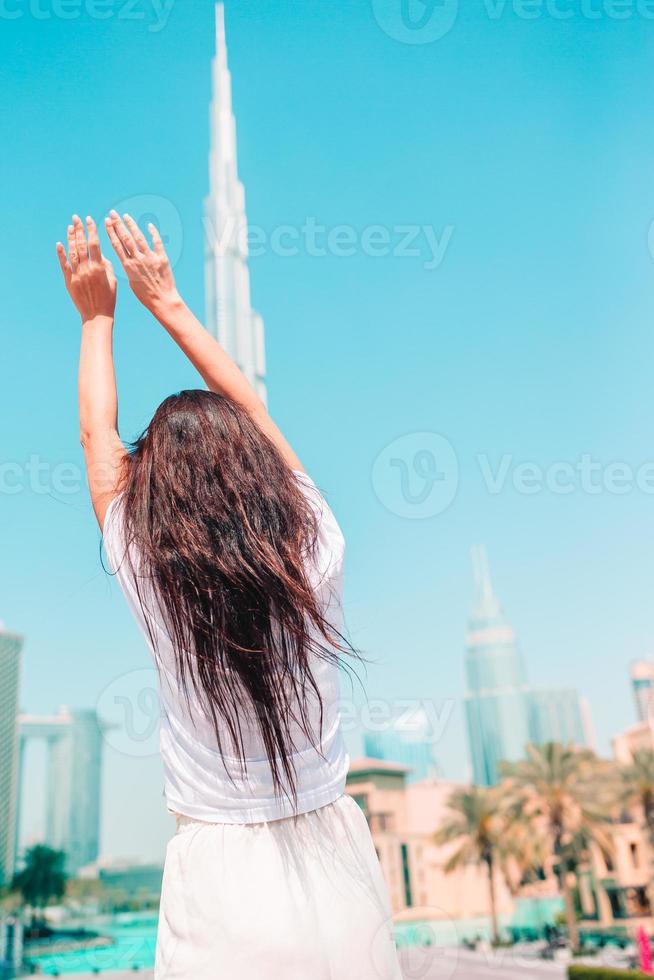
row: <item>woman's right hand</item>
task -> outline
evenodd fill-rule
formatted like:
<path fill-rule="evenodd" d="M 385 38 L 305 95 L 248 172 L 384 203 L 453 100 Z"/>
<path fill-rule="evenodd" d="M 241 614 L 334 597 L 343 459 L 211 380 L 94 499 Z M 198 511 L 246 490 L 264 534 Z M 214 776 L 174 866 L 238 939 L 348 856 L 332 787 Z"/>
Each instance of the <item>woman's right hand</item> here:
<path fill-rule="evenodd" d="M 76 214 L 73 218 L 73 224 L 68 227 L 68 256 L 62 242 L 57 243 L 57 253 L 67 289 L 83 321 L 88 322 L 101 317 L 113 320 L 116 303 L 117 282 L 111 263 L 102 255 L 96 226 L 91 216 L 86 219 L 88 242 L 81 219 Z"/>
<path fill-rule="evenodd" d="M 151 248 L 135 220 L 127 213 L 122 221 L 116 211 L 112 211 L 106 221 L 106 229 L 112 245 L 126 273 L 131 289 L 142 304 L 154 315 L 158 317 L 170 306 L 180 301 L 169 260 L 159 233 L 153 224 L 147 225 L 153 242 Z"/>

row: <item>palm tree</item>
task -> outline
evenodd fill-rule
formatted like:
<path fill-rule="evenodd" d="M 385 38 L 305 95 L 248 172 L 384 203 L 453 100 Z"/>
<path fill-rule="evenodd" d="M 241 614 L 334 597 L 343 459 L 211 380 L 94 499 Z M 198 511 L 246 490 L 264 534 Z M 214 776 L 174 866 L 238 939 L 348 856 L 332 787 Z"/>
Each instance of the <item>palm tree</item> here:
<path fill-rule="evenodd" d="M 642 812 L 644 820 L 644 829 L 649 841 L 651 859 L 654 858 L 654 750 L 642 749 L 634 753 L 631 763 L 618 767 L 618 801 L 621 806 L 627 808 L 638 807 Z M 654 865 L 652 871 L 652 880 L 648 889 L 650 905 L 654 909 Z"/>
<path fill-rule="evenodd" d="M 446 874 L 473 863 L 485 867 L 488 877 L 489 901 L 493 943 L 499 943 L 495 878 L 497 869 L 507 872 L 507 863 L 518 858 L 518 848 L 511 848 L 511 835 L 506 833 L 508 813 L 499 788 L 465 787 L 454 791 L 448 801 L 448 813 L 445 821 L 434 836 L 435 843 L 442 845 L 457 844 L 443 868 Z M 513 846 L 516 840 L 514 835 Z"/>
<path fill-rule="evenodd" d="M 35 910 L 41 910 L 54 898 L 59 899 L 63 897 L 66 885 L 65 862 L 65 853 L 40 844 L 28 849 L 25 855 L 25 864 L 22 870 L 15 875 L 12 884 L 12 890 L 20 892 L 24 902 Z"/>
<path fill-rule="evenodd" d="M 575 953 L 579 948 L 579 937 L 570 876 L 582 862 L 588 860 L 591 843 L 596 843 L 606 855 L 613 849 L 607 826 L 610 819 L 610 794 L 613 783 L 608 766 L 596 758 L 592 752 L 556 743 L 541 746 L 529 745 L 526 750 L 526 758 L 520 762 L 503 764 L 501 771 L 506 780 L 506 791 L 536 827 L 542 826 L 546 834 L 550 854 L 553 858 L 564 903 L 570 946 Z"/>
<path fill-rule="evenodd" d="M 542 872 L 547 860 L 547 848 L 541 830 L 524 812 L 521 806 L 517 806 L 505 787 L 500 786 L 497 792 L 501 794 L 502 816 L 502 827 L 499 853 L 504 877 L 509 890 L 514 897 L 518 895 L 523 885 Z"/>
<path fill-rule="evenodd" d="M 619 770 L 620 783 L 619 802 L 626 807 L 639 806 L 642 810 L 645 823 L 645 828 L 649 838 L 650 844 L 654 850 L 654 751 L 647 749 L 642 749 L 635 752 L 630 764 L 621 766 Z"/>

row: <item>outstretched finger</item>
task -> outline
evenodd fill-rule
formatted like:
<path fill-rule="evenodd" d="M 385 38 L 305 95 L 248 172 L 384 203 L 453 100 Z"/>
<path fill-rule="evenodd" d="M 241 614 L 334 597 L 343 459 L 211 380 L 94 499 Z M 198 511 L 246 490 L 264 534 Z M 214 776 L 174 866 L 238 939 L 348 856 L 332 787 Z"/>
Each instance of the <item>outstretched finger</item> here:
<path fill-rule="evenodd" d="M 148 226 L 148 230 L 152 239 L 153 249 L 158 255 L 166 255 L 164 244 L 159 232 L 155 225 L 149 222 Z"/>
<path fill-rule="evenodd" d="M 146 252 L 150 250 L 146 239 L 139 227 L 137 223 L 129 214 L 124 214 L 124 221 L 128 228 L 139 251 Z"/>
<path fill-rule="evenodd" d="M 81 264 L 88 259 L 88 248 L 82 221 L 78 215 L 73 215 L 73 221 L 78 259 Z"/>
<path fill-rule="evenodd" d="M 119 239 L 127 256 L 134 256 L 138 250 L 130 232 L 121 219 L 116 211 L 112 210 L 109 215 L 112 221 L 115 232 Z"/>
<path fill-rule="evenodd" d="M 75 272 L 78 266 L 79 262 L 76 243 L 75 230 L 73 225 L 69 225 L 67 229 L 67 236 L 69 260 L 72 271 Z"/>
<path fill-rule="evenodd" d="M 70 264 L 67 257 L 65 248 L 61 242 L 57 242 L 56 249 L 58 258 L 66 284 L 69 281 L 72 271 Z"/>
<path fill-rule="evenodd" d="M 105 225 L 110 242 L 120 261 L 124 265 L 128 257 L 128 255 L 117 233 L 115 223 L 111 217 L 107 217 L 105 220 Z"/>
<path fill-rule="evenodd" d="M 99 238 L 96 224 L 91 216 L 87 216 L 86 220 L 86 224 L 88 236 L 88 251 L 91 261 L 101 263 L 102 261 L 102 256 Z"/>

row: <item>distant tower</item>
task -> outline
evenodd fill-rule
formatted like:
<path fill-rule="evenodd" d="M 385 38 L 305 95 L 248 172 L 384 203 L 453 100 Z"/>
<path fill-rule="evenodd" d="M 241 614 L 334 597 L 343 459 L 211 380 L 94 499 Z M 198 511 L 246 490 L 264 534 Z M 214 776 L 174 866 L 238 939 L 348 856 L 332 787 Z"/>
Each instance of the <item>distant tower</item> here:
<path fill-rule="evenodd" d="M 512 629 L 505 617 L 492 588 L 485 549 L 478 547 L 473 549 L 473 564 L 476 589 L 476 600 L 468 627 L 466 665 L 467 684 L 466 709 L 469 745 L 475 783 L 479 785 L 494 785 L 499 779 L 498 764 L 503 761 L 515 761 L 523 757 L 527 744 L 543 745 L 549 742 L 557 742 L 567 746 L 591 746 L 593 741 L 589 709 L 574 688 L 530 688 L 527 682 L 526 670 Z"/>
<path fill-rule="evenodd" d="M 251 309 L 247 238 L 248 234 L 244 189 L 238 178 L 236 124 L 232 109 L 231 75 L 228 68 L 223 4 L 216 6 L 216 56 L 213 63 L 213 99 L 210 111 L 210 171 L 209 194 L 205 203 L 206 279 L 207 327 L 239 365 L 262 399 L 266 400 L 264 327 L 261 317 Z"/>
<path fill-rule="evenodd" d="M 27 739 L 39 738 L 46 741 L 48 752 L 47 781 L 46 789 L 45 842 L 49 847 L 66 852 L 66 871 L 73 876 L 82 867 L 97 860 L 99 850 L 101 786 L 103 737 L 101 724 L 95 711 L 71 711 L 63 707 L 56 716 L 19 716 L 22 761 Z"/>
<path fill-rule="evenodd" d="M 540 745 L 550 742 L 558 742 L 564 745 L 580 747 L 592 747 L 593 741 L 590 706 L 580 698 L 578 692 L 572 688 L 540 689 L 532 690 L 529 695 L 531 741 Z"/>
<path fill-rule="evenodd" d="M 429 732 L 430 726 L 429 721 L 423 708 L 419 707 L 411 711 L 399 712 L 382 731 L 367 731 L 364 735 L 364 750 L 366 757 L 405 765 L 410 770 L 407 774 L 407 782 L 419 781 L 437 776 L 438 769 L 433 750 L 433 733 Z"/>
<path fill-rule="evenodd" d="M 468 627 L 467 638 L 466 671 L 467 690 L 465 702 L 469 745 L 475 784 L 488 786 L 496 784 L 499 777 L 498 769 L 500 761 L 514 761 L 522 757 L 526 746 L 530 741 L 528 690 L 524 665 L 516 643 L 514 632 L 505 617 L 492 588 L 485 548 L 475 547 L 472 552 L 476 597 Z"/>
<path fill-rule="evenodd" d="M 10 881 L 14 872 L 18 784 L 18 739 L 17 724 L 22 638 L 5 630 L 0 622 L 0 885 Z"/>
<path fill-rule="evenodd" d="M 641 660 L 633 662 L 630 669 L 631 682 L 635 700 L 638 722 L 651 721 L 654 717 L 652 709 L 654 708 L 654 661 Z"/>

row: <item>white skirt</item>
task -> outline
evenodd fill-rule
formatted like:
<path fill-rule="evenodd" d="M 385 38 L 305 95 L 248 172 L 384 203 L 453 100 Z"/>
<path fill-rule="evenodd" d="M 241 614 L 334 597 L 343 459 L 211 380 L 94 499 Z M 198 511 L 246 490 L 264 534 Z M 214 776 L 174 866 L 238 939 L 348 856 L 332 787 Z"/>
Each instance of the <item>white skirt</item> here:
<path fill-rule="evenodd" d="M 385 885 L 364 814 L 352 799 L 344 795 L 334 803 L 298 817 L 257 824 L 209 824 L 178 816 L 178 830 L 167 848 L 158 931 L 155 980 L 402 980 L 392 935 L 392 924 Z"/>

